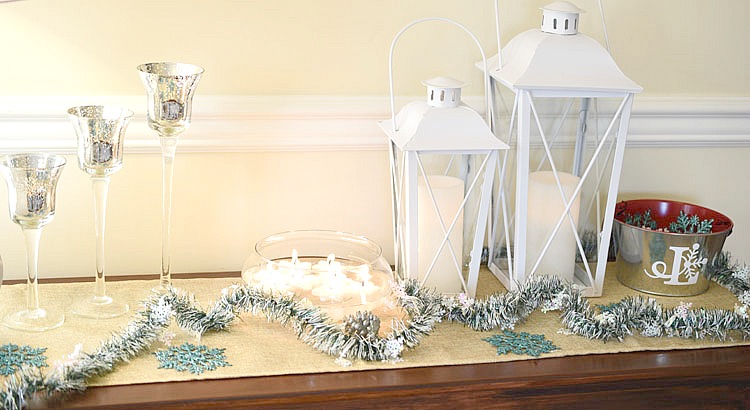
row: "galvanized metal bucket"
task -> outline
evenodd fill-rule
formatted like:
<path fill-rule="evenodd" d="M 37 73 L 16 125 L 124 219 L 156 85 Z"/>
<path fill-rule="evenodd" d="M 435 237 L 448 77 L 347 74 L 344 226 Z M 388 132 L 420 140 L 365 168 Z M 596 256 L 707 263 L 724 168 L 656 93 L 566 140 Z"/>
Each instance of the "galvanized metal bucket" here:
<path fill-rule="evenodd" d="M 718 212 L 696 205 L 681 202 L 665 200 L 644 199 L 619 202 L 616 206 L 613 230 L 614 242 L 617 254 L 616 258 L 617 278 L 624 285 L 643 292 L 659 295 L 672 296 L 688 296 L 700 294 L 708 290 L 709 282 L 705 275 L 705 270 L 721 252 L 726 237 L 732 232 L 733 224 L 729 218 Z M 713 219 L 711 233 L 674 233 L 634 226 L 625 222 L 628 215 L 642 214 L 649 211 L 659 227 L 666 226 L 677 218 L 681 211 L 688 215 L 695 215 L 702 219 Z"/>

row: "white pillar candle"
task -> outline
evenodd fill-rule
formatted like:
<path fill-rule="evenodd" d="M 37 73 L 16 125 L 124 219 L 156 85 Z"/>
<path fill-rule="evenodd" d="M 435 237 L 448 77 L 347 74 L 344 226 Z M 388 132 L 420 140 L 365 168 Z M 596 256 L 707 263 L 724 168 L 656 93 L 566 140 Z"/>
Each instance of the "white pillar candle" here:
<path fill-rule="evenodd" d="M 552 171 L 540 171 L 529 174 L 528 189 L 528 201 L 526 263 L 526 271 L 530 273 L 544 247 L 566 207 Z M 537 268 L 534 274 L 554 275 L 571 282 L 573 281 L 577 248 L 576 241 L 570 220 L 566 215 L 558 231 Z M 567 200 L 570 201 L 580 178 L 568 173 L 559 172 L 558 176 Z M 580 204 L 580 194 L 574 199 L 569 213 L 577 227 Z"/>
<path fill-rule="evenodd" d="M 425 283 L 427 287 L 434 288 L 443 293 L 456 293 L 463 292 L 462 282 L 459 276 L 461 271 L 456 269 L 453 257 L 450 252 L 449 247 L 453 249 L 459 268 L 462 268 L 463 230 L 463 211 L 460 215 L 453 229 L 449 235 L 450 242 L 439 248 L 445 236 L 424 180 L 420 178 L 418 186 L 418 238 L 419 280 L 423 280 L 436 254 L 439 249 L 439 256 Z M 464 184 L 462 180 L 454 177 L 434 175 L 428 177 L 432 191 L 446 230 L 450 228 L 451 223 L 459 210 L 464 196 Z"/>

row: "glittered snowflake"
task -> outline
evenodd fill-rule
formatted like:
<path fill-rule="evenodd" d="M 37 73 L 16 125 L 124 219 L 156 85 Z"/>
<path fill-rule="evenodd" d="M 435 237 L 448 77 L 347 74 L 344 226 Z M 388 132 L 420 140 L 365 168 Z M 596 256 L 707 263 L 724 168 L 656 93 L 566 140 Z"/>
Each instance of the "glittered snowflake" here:
<path fill-rule="evenodd" d="M 386 357 L 386 361 L 394 362 L 398 362 L 403 360 L 400 356 L 404 348 L 404 341 L 400 338 L 394 339 L 390 338 L 385 341 L 384 353 Z"/>
<path fill-rule="evenodd" d="M 33 348 L 27 345 L 21 346 L 13 344 L 5 344 L 0 347 L 0 375 L 7 376 L 13 374 L 23 366 L 45 367 L 48 366 L 46 362 L 47 357 L 42 354 L 48 349 L 44 348 Z"/>
<path fill-rule="evenodd" d="M 692 302 L 686 303 L 681 301 L 679 306 L 675 307 L 672 315 L 668 319 L 665 323 L 665 327 L 669 327 L 676 322 L 678 323 L 683 322 L 688 318 L 689 312 L 692 306 Z"/>
<path fill-rule="evenodd" d="M 686 319 L 688 316 L 689 311 L 694 303 L 690 302 L 686 303 L 681 301 L 679 307 L 678 305 L 675 309 L 675 315 L 682 319 Z"/>
<path fill-rule="evenodd" d="M 543 301 L 541 308 L 541 310 L 544 314 L 550 311 L 562 310 L 565 306 L 565 296 L 563 292 L 560 292 L 552 297 L 551 299 Z"/>
<path fill-rule="evenodd" d="M 735 304 L 734 308 L 734 312 L 738 315 L 744 319 L 750 319 L 750 313 L 747 305 L 741 305 Z"/>
<path fill-rule="evenodd" d="M 749 282 L 750 280 L 750 268 L 746 265 L 741 268 L 738 269 L 731 274 L 735 278 L 745 282 Z"/>
<path fill-rule="evenodd" d="M 446 308 L 450 310 L 458 308 L 465 310 L 470 309 L 475 304 L 475 300 L 464 293 L 460 293 L 455 297 L 446 297 L 444 304 Z"/>
<path fill-rule="evenodd" d="M 543 353 L 547 353 L 559 349 L 555 345 L 544 337 L 544 335 L 536 334 L 530 334 L 526 332 L 517 333 L 509 330 L 504 330 L 503 333 L 497 334 L 483 340 L 488 342 L 497 348 L 497 355 L 512 353 L 519 354 L 524 354 L 536 357 Z"/>
<path fill-rule="evenodd" d="M 602 326 L 606 325 L 611 327 L 616 325 L 617 319 L 616 315 L 610 311 L 604 311 L 594 316 L 594 320 L 596 320 Z"/>
<path fill-rule="evenodd" d="M 646 322 L 642 327 L 641 334 L 646 337 L 657 337 L 662 335 L 663 330 L 661 325 L 657 322 Z"/>
<path fill-rule="evenodd" d="M 475 300 L 464 293 L 460 293 L 458 296 L 458 302 L 465 308 L 469 308 L 473 306 L 475 302 Z"/>
<path fill-rule="evenodd" d="M 391 282 L 391 289 L 393 293 L 396 298 L 403 298 L 408 296 L 405 287 L 403 283 L 394 281 L 395 282 Z"/>
<path fill-rule="evenodd" d="M 750 306 L 750 291 L 744 291 L 738 298 L 738 299 L 743 305 Z"/>
<path fill-rule="evenodd" d="M 179 371 L 188 371 L 194 374 L 200 374 L 206 371 L 212 371 L 220 367 L 232 366 L 226 360 L 224 353 L 225 348 L 209 348 L 204 345 L 194 345 L 190 343 L 183 343 L 183 345 L 171 347 L 165 350 L 161 350 L 154 353 L 160 363 L 159 368 L 172 369 Z"/>
<path fill-rule="evenodd" d="M 173 315 L 173 311 L 172 307 L 168 301 L 166 301 L 164 297 L 161 297 L 155 305 L 151 306 L 151 317 L 155 322 L 160 324 L 164 324 L 168 323 L 171 319 Z"/>

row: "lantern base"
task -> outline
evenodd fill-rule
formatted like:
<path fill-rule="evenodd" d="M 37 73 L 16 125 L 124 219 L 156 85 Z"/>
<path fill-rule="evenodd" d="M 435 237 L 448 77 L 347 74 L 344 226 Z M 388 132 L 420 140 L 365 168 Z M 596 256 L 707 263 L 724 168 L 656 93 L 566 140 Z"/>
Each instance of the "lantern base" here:
<path fill-rule="evenodd" d="M 602 293 L 602 288 L 597 286 L 590 278 L 585 268 L 582 263 L 578 262 L 575 266 L 573 285 L 581 289 L 582 296 L 587 297 L 601 297 Z M 507 262 L 503 260 L 496 260 L 489 263 L 488 268 L 492 274 L 496 277 L 507 290 L 514 290 L 518 288 L 518 285 L 523 284 L 527 278 L 510 278 L 507 266 Z M 599 276 L 598 267 L 597 262 L 589 262 L 589 268 L 591 271 L 592 275 Z M 604 263 L 602 269 L 606 269 L 606 263 Z M 603 275 L 604 271 L 600 273 Z"/>

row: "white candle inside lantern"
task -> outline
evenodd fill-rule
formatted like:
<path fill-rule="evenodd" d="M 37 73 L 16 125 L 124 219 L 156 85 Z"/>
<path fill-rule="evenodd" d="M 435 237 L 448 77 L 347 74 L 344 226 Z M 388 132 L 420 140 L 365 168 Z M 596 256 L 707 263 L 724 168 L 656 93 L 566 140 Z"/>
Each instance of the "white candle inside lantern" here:
<path fill-rule="evenodd" d="M 462 271 L 463 227 L 463 212 L 460 213 L 455 225 L 449 235 L 450 243 L 446 242 L 444 246 L 440 247 L 445 235 L 429 193 L 428 188 L 423 179 L 419 179 L 418 188 L 418 236 L 419 280 L 423 280 L 435 256 L 439 252 L 439 256 L 425 283 L 426 287 L 434 288 L 443 293 L 458 293 L 464 291 L 459 275 Z M 428 177 L 429 183 L 446 230 L 450 229 L 451 223 L 459 210 L 464 196 L 464 184 L 461 179 L 448 176 L 433 175 Z M 449 248 L 453 250 L 454 259 L 450 252 Z M 454 261 L 458 261 L 458 271 Z"/>
<path fill-rule="evenodd" d="M 563 201 L 552 171 L 540 171 L 529 174 L 528 191 L 528 214 L 526 252 L 526 266 L 527 272 L 531 272 L 543 248 L 566 207 Z M 566 216 L 535 271 L 535 274 L 554 275 L 572 283 L 574 275 L 577 246 L 570 219 Z M 570 201 L 580 178 L 568 173 L 559 172 L 558 176 L 567 200 Z M 570 214 L 576 227 L 579 219 L 580 194 L 574 199 L 570 210 Z"/>

